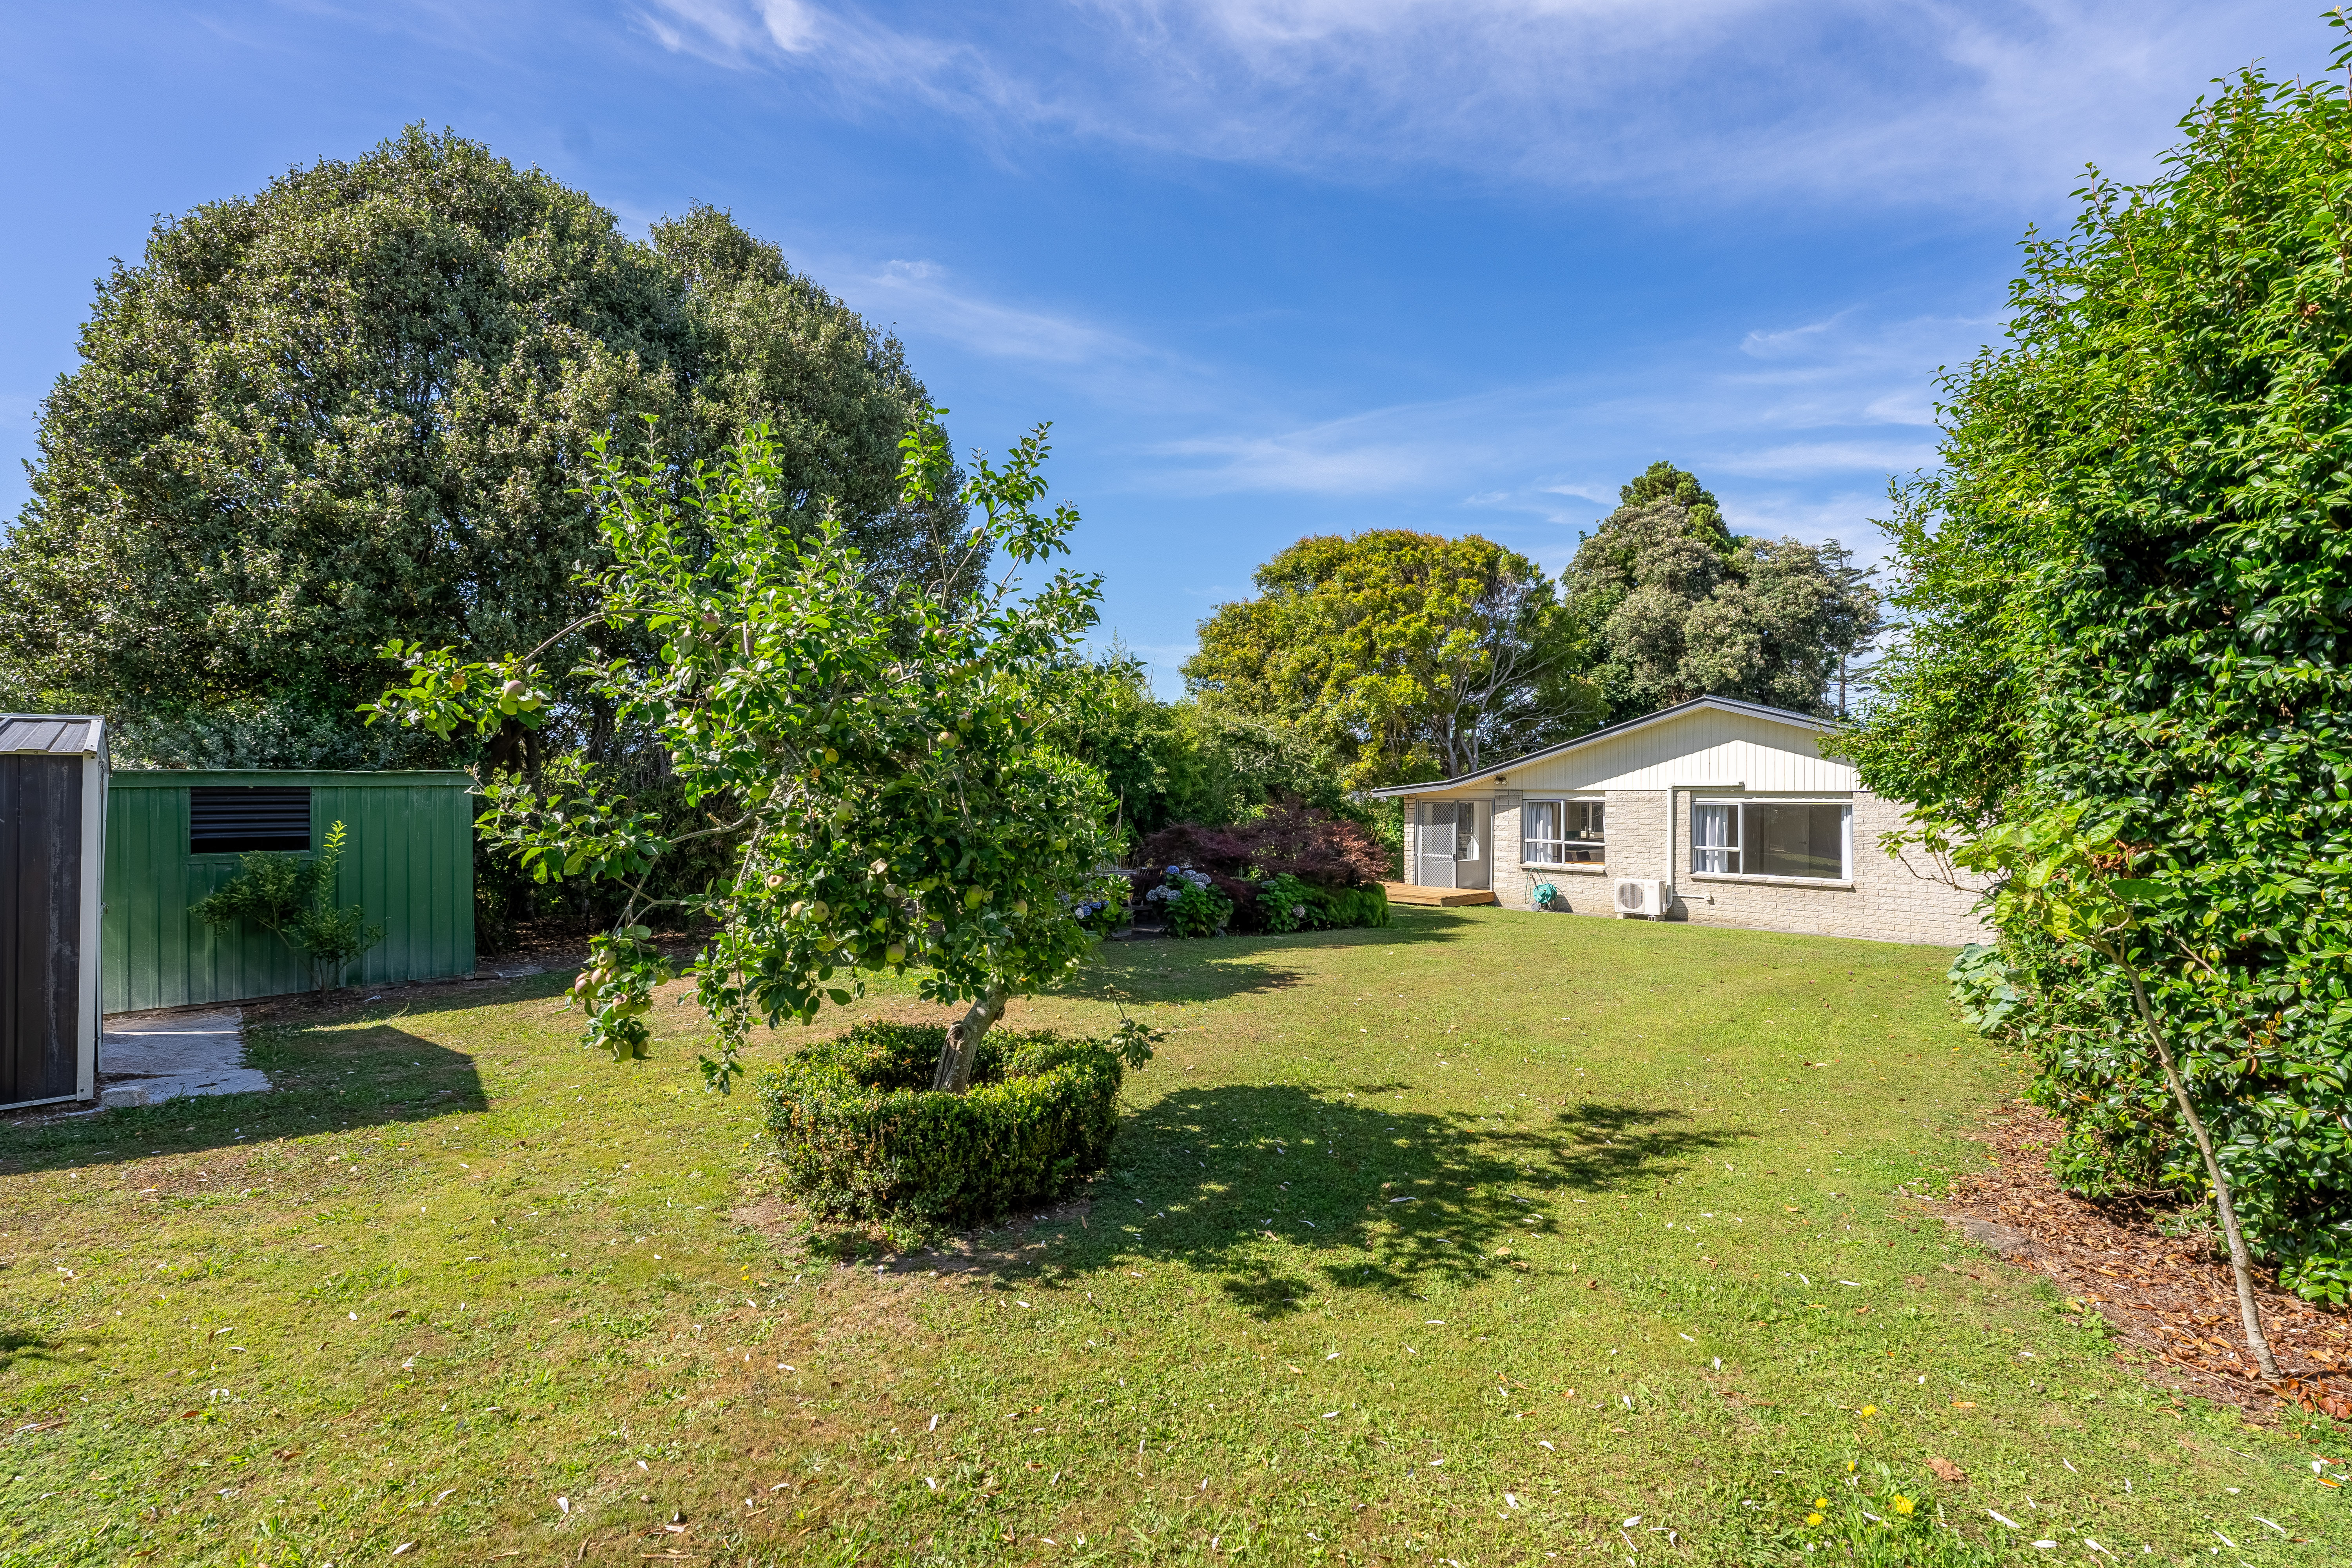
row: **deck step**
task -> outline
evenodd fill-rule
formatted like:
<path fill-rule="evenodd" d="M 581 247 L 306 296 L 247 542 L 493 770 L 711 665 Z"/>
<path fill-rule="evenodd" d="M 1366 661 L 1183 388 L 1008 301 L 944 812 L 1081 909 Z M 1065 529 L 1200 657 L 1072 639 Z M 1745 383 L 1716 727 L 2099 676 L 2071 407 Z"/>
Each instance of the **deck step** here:
<path fill-rule="evenodd" d="M 1446 889 L 1424 887 L 1397 882 L 1382 882 L 1382 887 L 1390 903 L 1427 907 L 1450 908 L 1496 903 L 1496 895 L 1489 889 Z"/>

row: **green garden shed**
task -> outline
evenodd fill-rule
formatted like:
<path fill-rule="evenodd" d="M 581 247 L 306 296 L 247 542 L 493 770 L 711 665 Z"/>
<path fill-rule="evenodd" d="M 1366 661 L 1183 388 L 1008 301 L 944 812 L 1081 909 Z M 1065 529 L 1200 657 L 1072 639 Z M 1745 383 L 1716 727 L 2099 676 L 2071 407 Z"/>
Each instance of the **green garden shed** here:
<path fill-rule="evenodd" d="M 345 824 L 347 844 L 339 878 L 338 902 L 362 905 L 369 920 L 386 928 L 384 939 L 353 965 L 352 983 L 373 984 L 470 975 L 475 966 L 472 780 L 458 772 L 238 771 L 117 771 L 110 776 L 106 823 L 102 983 L 104 1010 L 116 1013 L 256 998 L 308 990 L 307 967 L 270 932 L 247 929 L 215 930 L 194 914 L 194 904 L 237 872 L 241 855 L 253 849 L 315 853 L 336 821 Z"/>

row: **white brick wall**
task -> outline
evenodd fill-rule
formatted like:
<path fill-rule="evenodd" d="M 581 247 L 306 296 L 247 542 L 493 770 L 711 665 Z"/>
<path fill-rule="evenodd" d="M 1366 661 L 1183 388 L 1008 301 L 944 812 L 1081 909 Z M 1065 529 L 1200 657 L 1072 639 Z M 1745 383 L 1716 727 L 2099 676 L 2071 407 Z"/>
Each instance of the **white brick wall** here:
<path fill-rule="evenodd" d="M 1522 826 L 1519 808 L 1521 796 L 1517 790 L 1500 789 L 1494 792 L 1491 819 L 1491 874 L 1488 885 L 1501 902 L 1509 902 L 1515 895 L 1524 905 L 1527 884 L 1520 869 Z"/>
<path fill-rule="evenodd" d="M 1612 889 L 1617 878 L 1662 879 L 1674 883 L 1675 896 L 1668 918 L 1697 923 L 1941 945 L 1985 940 L 1987 930 L 1973 910 L 1977 895 L 1927 874 L 1937 870 L 1915 855 L 1916 870 L 1880 850 L 1879 836 L 1901 823 L 1901 807 L 1862 790 L 1853 793 L 1851 838 L 1854 877 L 1852 887 L 1790 886 L 1701 876 L 1689 871 L 1689 792 L 1672 792 L 1672 850 L 1668 847 L 1669 794 L 1660 790 L 1611 791 L 1607 795 L 1608 864 L 1595 871 L 1525 869 L 1521 866 L 1520 791 L 1504 790 L 1493 793 L 1493 885 L 1499 904 L 1533 910 L 1532 885 L 1548 880 L 1563 894 L 1570 911 L 1613 917 Z M 1406 866 L 1411 879 L 1416 838 L 1408 825 Z"/>

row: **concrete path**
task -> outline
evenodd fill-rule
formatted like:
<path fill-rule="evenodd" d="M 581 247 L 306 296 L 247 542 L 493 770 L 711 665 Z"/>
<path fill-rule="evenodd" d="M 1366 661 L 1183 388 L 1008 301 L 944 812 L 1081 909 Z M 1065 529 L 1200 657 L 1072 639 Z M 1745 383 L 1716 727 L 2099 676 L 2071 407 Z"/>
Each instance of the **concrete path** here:
<path fill-rule="evenodd" d="M 106 1108 L 152 1104 L 182 1096 L 226 1094 L 268 1090 L 272 1086 L 264 1072 L 244 1065 L 240 1012 L 230 1009 L 202 1014 L 176 1013 L 119 1018 L 102 1033 L 99 1051 L 100 1103 Z"/>

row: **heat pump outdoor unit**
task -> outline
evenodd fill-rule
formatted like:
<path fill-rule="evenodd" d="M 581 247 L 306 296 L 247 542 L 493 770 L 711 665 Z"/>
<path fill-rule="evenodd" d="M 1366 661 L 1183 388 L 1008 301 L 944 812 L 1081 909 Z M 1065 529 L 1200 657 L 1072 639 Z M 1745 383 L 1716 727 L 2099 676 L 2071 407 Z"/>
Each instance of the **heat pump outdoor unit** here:
<path fill-rule="evenodd" d="M 1619 917 L 1660 920 L 1665 919 L 1665 905 L 1668 895 L 1666 884 L 1659 879 L 1623 879 L 1616 881 L 1614 891 L 1615 910 Z"/>

